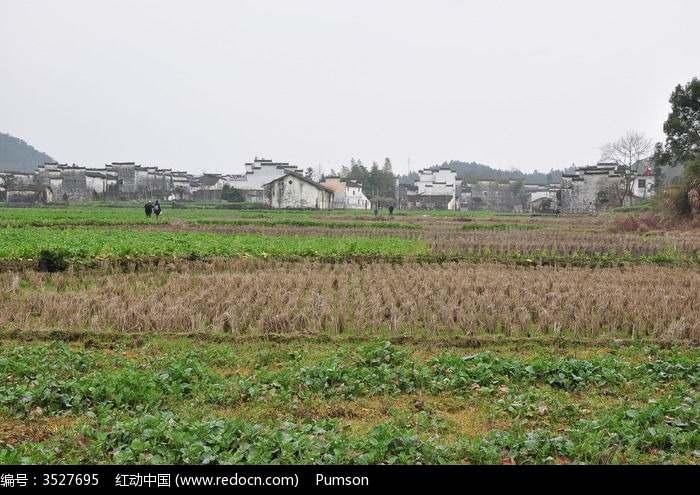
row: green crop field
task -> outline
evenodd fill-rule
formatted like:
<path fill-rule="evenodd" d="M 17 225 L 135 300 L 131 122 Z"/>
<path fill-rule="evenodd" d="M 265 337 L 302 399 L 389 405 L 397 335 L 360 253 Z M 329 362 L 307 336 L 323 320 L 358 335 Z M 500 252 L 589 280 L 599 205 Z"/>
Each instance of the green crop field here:
<path fill-rule="evenodd" d="M 167 205 L 161 218 L 146 218 L 140 204 L 87 203 L 58 208 L 0 208 L 0 464 L 9 464 L 696 464 L 700 463 L 700 351 L 700 233 L 653 226 L 634 211 L 589 217 L 497 215 L 486 212 L 382 212 L 376 217 L 368 211 L 282 211 L 222 209 L 213 204 Z"/>
<path fill-rule="evenodd" d="M 383 340 L 359 346 L 299 341 L 284 343 L 209 342 L 184 340 L 164 341 L 154 338 L 131 344 L 77 345 L 7 342 L 0 352 L 0 371 L 5 378 L 0 386 L 0 463 L 235 464 L 297 464 L 588 463 L 697 463 L 700 446 L 698 423 L 700 416 L 700 353 L 695 349 L 669 349 L 640 345 L 587 349 L 554 346 L 496 347 L 492 350 L 428 349 L 421 345 L 397 346 Z"/>
<path fill-rule="evenodd" d="M 0 235 L 0 259 L 38 259 L 43 251 L 53 251 L 74 259 L 94 259 L 108 257 L 161 257 L 165 258 L 219 256 L 225 257 L 245 255 L 261 256 L 274 255 L 285 257 L 297 256 L 396 255 L 421 254 L 425 251 L 418 242 L 394 238 L 376 239 L 365 239 L 357 237 L 336 238 L 302 237 L 275 237 L 252 234 L 226 235 L 222 234 L 154 231 L 150 232 L 114 230 L 56 229 L 39 229 L 17 228 L 4 230 Z"/>

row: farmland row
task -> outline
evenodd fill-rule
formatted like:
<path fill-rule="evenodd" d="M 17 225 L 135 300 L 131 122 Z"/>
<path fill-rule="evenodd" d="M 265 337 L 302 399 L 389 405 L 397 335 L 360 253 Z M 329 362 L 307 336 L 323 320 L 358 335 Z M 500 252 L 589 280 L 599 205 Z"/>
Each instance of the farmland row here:
<path fill-rule="evenodd" d="M 245 255 L 287 258 L 307 257 L 328 258 L 346 258 L 370 256 L 430 261 L 465 260 L 476 262 L 498 262 L 523 265 L 596 266 L 614 266 L 627 263 L 654 263 L 691 266 L 700 264 L 700 250 L 694 237 L 664 238 L 584 233 L 569 233 L 562 235 L 556 231 L 509 230 L 457 231 L 442 230 L 413 235 L 397 229 L 389 229 L 378 236 L 365 229 L 347 229 L 341 236 L 335 228 L 294 227 L 274 228 L 211 225 L 190 227 L 161 227 L 157 229 L 138 229 L 114 230 L 69 228 L 65 229 L 47 228 L 37 229 L 17 228 L 0 231 L 0 261 L 38 260 L 42 256 L 65 259 L 65 264 L 76 263 L 84 265 L 107 259 L 135 258 L 160 259 L 229 257 Z"/>
<path fill-rule="evenodd" d="M 0 273 L 0 329 L 30 333 L 65 329 L 74 331 L 136 333 L 224 333 L 234 335 L 321 335 L 469 337 L 483 335 L 502 335 L 514 337 L 565 336 L 580 338 L 636 337 L 662 339 L 700 339 L 700 271 L 651 265 L 592 270 L 588 268 L 523 267 L 484 263 L 406 264 L 373 263 L 321 263 L 314 261 L 287 262 L 273 259 L 235 259 L 209 262 L 180 262 L 129 272 L 113 265 L 89 271 L 50 273 L 30 271 Z"/>

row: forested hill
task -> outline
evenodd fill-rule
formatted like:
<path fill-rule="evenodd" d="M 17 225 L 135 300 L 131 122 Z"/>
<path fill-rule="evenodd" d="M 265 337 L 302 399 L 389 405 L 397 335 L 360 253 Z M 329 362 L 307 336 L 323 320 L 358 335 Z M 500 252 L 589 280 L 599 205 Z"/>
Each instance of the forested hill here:
<path fill-rule="evenodd" d="M 38 166 L 46 162 L 51 162 L 55 161 L 51 156 L 39 151 L 24 141 L 8 134 L 0 133 L 0 171 L 21 172 L 33 173 Z"/>
<path fill-rule="evenodd" d="M 450 161 L 439 164 L 432 167 L 434 170 L 441 167 L 450 168 L 456 171 L 458 176 L 469 181 L 477 179 L 486 180 L 524 179 L 527 184 L 538 184 L 559 183 L 563 173 L 572 173 L 575 167 L 570 167 L 564 170 L 551 170 L 548 172 L 541 172 L 537 171 L 530 173 L 524 173 L 516 170 L 506 171 L 493 168 L 489 166 L 473 162 Z M 401 177 L 401 183 L 413 183 L 413 181 L 418 179 L 418 174 L 415 172 Z"/>

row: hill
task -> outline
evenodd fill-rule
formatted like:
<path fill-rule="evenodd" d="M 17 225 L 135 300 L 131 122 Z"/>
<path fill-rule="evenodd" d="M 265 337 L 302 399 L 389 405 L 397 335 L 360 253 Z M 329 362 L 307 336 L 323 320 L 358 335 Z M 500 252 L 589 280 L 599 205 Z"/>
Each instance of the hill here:
<path fill-rule="evenodd" d="M 33 173 L 38 166 L 46 162 L 55 162 L 53 158 L 45 153 L 39 151 L 24 141 L 8 134 L 0 133 L 0 171 L 19 172 Z"/>

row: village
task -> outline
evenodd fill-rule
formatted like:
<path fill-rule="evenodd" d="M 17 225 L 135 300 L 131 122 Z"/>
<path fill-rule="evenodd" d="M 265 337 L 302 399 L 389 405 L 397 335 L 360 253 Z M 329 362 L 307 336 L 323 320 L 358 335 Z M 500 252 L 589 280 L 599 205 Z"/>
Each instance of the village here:
<path fill-rule="evenodd" d="M 9 206 L 20 206 L 100 200 L 143 200 L 158 199 L 177 202 L 187 201 L 212 202 L 223 201 L 227 190 L 239 190 L 244 201 L 272 209 L 369 210 L 379 207 L 395 206 L 399 210 L 481 210 L 522 213 L 595 214 L 619 206 L 633 205 L 656 194 L 656 177 L 649 165 L 641 164 L 635 170 L 612 161 L 603 161 L 594 165 L 576 168 L 574 173 L 563 175 L 560 183 L 542 184 L 528 184 L 522 179 L 490 180 L 466 180 L 449 167 L 429 168 L 418 171 L 419 178 L 412 184 L 400 183 L 398 176 L 395 180 L 395 197 L 379 199 L 368 194 L 357 181 L 335 175 L 322 176 L 318 182 L 297 166 L 261 158 L 245 164 L 245 173 L 239 175 L 205 174 L 196 177 L 186 172 L 144 166 L 131 162 L 113 162 L 100 169 L 57 163 L 41 164 L 34 173 L 0 172 L 0 198 Z"/>

